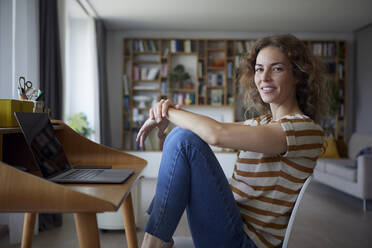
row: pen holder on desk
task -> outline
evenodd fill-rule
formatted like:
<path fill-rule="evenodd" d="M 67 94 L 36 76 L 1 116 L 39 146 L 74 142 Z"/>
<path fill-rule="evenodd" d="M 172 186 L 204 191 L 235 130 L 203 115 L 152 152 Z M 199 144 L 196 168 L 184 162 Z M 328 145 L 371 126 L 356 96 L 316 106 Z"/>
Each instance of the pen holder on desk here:
<path fill-rule="evenodd" d="M 43 112 L 43 107 L 44 103 L 39 101 L 33 101 L 6 99 L 0 99 L 0 127 L 17 127 L 18 125 L 14 115 L 14 112 L 36 112 L 38 111 Z"/>
<path fill-rule="evenodd" d="M 44 109 L 44 102 L 42 101 L 30 101 L 33 102 L 33 112 L 36 113 L 41 113 L 45 112 Z"/>

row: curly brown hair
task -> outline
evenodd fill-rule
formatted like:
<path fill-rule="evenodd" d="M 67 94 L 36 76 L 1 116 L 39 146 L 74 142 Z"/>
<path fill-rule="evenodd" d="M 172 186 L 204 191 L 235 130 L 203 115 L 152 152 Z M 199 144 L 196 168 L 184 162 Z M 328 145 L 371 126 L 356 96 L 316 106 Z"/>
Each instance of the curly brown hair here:
<path fill-rule="evenodd" d="M 282 35 L 274 35 L 258 39 L 251 48 L 250 52 L 242 57 L 239 69 L 239 74 L 238 79 L 245 90 L 245 99 L 248 109 L 253 108 L 261 114 L 271 114 L 269 104 L 263 102 L 254 81 L 256 58 L 259 52 L 264 48 L 270 46 L 278 47 L 284 55 L 286 55 L 292 65 L 292 71 L 295 78 L 299 80 L 296 86 L 296 98 L 300 109 L 303 113 L 311 118 L 316 122 L 319 122 L 322 115 L 328 112 L 327 96 L 327 92 L 325 84 L 324 64 L 320 59 L 313 55 L 308 46 L 293 35 L 286 34 Z"/>

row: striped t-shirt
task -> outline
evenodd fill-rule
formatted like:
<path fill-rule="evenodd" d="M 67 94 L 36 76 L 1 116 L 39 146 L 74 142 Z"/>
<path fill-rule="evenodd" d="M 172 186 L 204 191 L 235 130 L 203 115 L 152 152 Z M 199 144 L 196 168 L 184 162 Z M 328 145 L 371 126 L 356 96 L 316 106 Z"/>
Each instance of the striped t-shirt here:
<path fill-rule="evenodd" d="M 245 151 L 239 151 L 230 185 L 244 222 L 244 228 L 249 237 L 253 240 L 257 247 L 275 247 L 279 245 L 283 242 L 290 215 L 298 195 L 305 181 L 313 172 L 317 158 L 321 151 L 324 140 L 324 134 L 322 128 L 305 115 L 295 114 L 297 115 L 287 115 L 278 120 L 286 134 L 287 150 L 285 154 L 277 155 Z M 259 118 L 247 120 L 244 124 L 254 126 L 263 125 L 268 124 L 271 120 L 271 116 L 264 116 Z"/>

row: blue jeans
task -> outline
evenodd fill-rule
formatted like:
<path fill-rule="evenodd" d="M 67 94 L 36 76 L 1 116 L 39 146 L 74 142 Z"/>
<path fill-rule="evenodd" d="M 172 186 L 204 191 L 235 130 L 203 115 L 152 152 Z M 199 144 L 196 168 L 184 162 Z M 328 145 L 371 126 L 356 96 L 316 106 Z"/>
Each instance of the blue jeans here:
<path fill-rule="evenodd" d="M 195 247 L 212 248 L 223 247 L 235 248 L 247 247 L 252 248 L 256 247 L 243 230 L 243 223 L 228 182 L 218 161 L 209 146 L 194 133 L 177 127 L 169 134 L 165 140 L 155 196 L 148 210 L 150 218 L 144 230 L 166 242 L 170 241 L 184 211 L 186 209 L 190 229 Z"/>

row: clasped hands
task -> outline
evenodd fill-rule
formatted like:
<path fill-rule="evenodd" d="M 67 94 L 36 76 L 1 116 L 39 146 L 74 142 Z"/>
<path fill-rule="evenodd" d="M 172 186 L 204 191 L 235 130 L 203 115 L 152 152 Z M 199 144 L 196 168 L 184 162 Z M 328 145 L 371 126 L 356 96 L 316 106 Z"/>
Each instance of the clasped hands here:
<path fill-rule="evenodd" d="M 175 104 L 169 100 L 166 100 L 162 99 L 152 107 L 149 111 L 149 117 L 142 126 L 138 133 L 136 138 L 136 142 L 140 142 L 140 147 L 143 148 L 145 147 L 144 142 L 145 144 L 145 140 L 151 131 L 156 127 L 158 128 L 158 132 L 157 134 L 160 139 L 164 139 L 165 137 L 164 131 L 165 131 L 169 123 L 169 120 L 167 119 L 168 115 L 168 110 L 169 108 L 173 108 L 180 109 L 181 105 L 177 104 Z"/>

